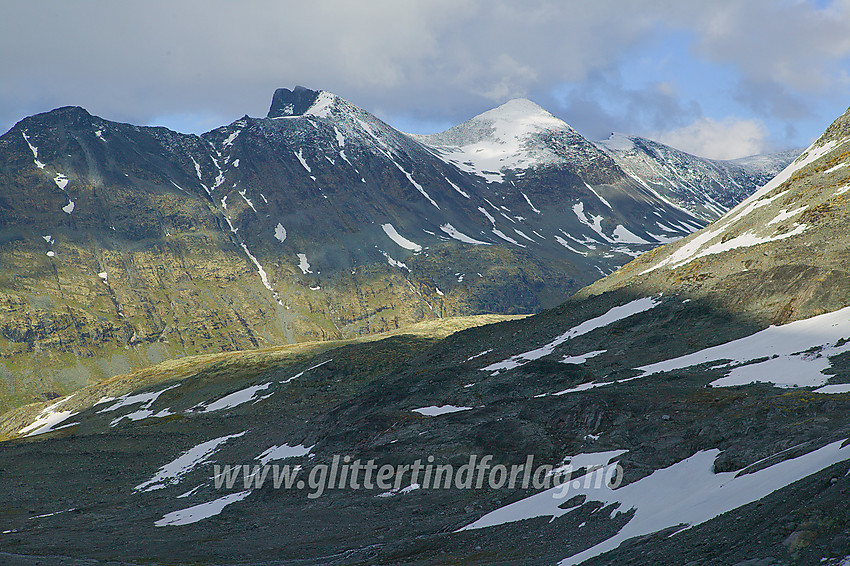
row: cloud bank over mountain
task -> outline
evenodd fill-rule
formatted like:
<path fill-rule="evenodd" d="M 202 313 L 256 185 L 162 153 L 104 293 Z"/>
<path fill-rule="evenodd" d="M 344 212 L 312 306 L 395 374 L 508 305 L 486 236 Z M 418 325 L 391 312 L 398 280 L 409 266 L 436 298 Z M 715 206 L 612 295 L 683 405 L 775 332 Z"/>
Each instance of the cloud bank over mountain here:
<path fill-rule="evenodd" d="M 595 3 L 540 1 L 518 5 L 507 1 L 349 2 L 203 2 L 195 0 L 138 4 L 92 1 L 6 4 L 0 21 L 0 47 L 5 55 L 0 63 L 0 128 L 4 131 L 26 115 L 68 104 L 79 104 L 102 116 L 130 122 L 157 124 L 198 133 L 239 117 L 247 108 L 251 116 L 264 116 L 266 97 L 257 95 L 289 83 L 336 91 L 395 125 L 424 134 L 455 124 L 513 97 L 529 97 L 549 108 L 588 137 L 601 139 L 613 129 L 639 135 L 699 127 L 705 136 L 708 123 L 751 122 L 764 134 L 740 151 L 805 145 L 847 104 L 850 2 L 737 2 L 685 3 L 662 0 L 626 3 L 603 0 Z M 724 145 L 737 130 L 713 128 L 714 141 L 695 146 L 709 158 L 714 144 Z"/>

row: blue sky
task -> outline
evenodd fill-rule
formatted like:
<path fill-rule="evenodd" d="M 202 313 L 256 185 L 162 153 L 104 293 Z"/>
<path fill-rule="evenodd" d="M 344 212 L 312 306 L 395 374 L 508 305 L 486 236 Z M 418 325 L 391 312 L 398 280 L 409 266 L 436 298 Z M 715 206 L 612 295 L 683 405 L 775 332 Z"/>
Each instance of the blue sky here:
<path fill-rule="evenodd" d="M 5 0 L 0 6 L 0 128 L 3 132 L 23 117 L 64 105 L 79 105 L 104 118 L 138 124 L 163 125 L 179 131 L 201 133 L 248 115 L 264 117 L 274 88 L 299 85 L 332 91 L 407 132 L 437 132 L 515 97 L 529 97 L 591 139 L 602 139 L 613 131 L 649 137 L 699 155 L 722 159 L 807 145 L 850 105 L 850 0 L 591 0 L 401 0 L 303 1 L 150 0 L 141 4 L 100 0 Z"/>

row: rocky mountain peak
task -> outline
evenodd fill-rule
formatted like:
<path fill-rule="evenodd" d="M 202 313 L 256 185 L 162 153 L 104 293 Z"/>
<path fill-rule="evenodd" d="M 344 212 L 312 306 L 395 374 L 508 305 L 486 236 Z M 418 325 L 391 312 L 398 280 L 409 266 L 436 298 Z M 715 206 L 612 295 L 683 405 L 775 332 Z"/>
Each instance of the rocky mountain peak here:
<path fill-rule="evenodd" d="M 27 117 L 20 121 L 17 126 L 25 129 L 31 125 L 46 124 L 57 124 L 61 123 L 70 125 L 74 124 L 91 122 L 94 118 L 86 109 L 78 106 L 63 106 L 50 111 Z"/>
<path fill-rule="evenodd" d="M 268 118 L 274 118 L 286 116 L 301 116 L 316 102 L 321 92 L 308 89 L 302 86 L 297 86 L 292 90 L 281 88 L 277 89 L 273 96 L 271 106 L 268 114 Z"/>

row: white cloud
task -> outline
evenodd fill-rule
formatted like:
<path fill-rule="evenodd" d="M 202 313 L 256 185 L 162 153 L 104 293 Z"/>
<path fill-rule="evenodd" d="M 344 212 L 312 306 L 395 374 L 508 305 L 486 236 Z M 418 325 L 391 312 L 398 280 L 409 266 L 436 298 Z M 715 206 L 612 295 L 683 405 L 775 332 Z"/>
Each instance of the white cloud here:
<path fill-rule="evenodd" d="M 828 8 L 820 9 L 808 2 L 777 2 L 770 0 L 723 0 L 704 4 L 699 18 L 693 18 L 691 25 L 698 35 L 697 53 L 712 60 L 737 66 L 747 81 L 759 83 L 770 82 L 805 92 L 815 92 L 830 88 L 840 73 L 836 63 L 850 55 L 850 0 L 835 1 Z"/>
<path fill-rule="evenodd" d="M 762 153 L 766 150 L 767 129 L 758 121 L 728 117 L 720 121 L 716 121 L 710 118 L 702 118 L 684 127 L 666 132 L 659 132 L 649 136 L 660 142 L 698 156 L 714 159 L 732 159 Z"/>
<path fill-rule="evenodd" d="M 846 59 L 850 52 L 850 0 L 836 0 L 827 10 L 797 0 L 714 0 L 710 2 L 594 0 L 408 0 L 314 0 L 310 2 L 273 0 L 149 0 L 141 3 L 104 0 L 41 0 L 37 2 L 5 2 L 0 29 L 0 129 L 29 114 L 75 103 L 106 118 L 144 124 L 164 116 L 264 116 L 275 87 L 300 85 L 330 90 L 369 110 L 423 121 L 456 123 L 512 97 L 541 95 L 563 84 L 582 86 L 600 74 L 622 71 L 626 54 L 638 52 L 672 32 L 694 37 L 690 56 L 733 68 L 740 76 L 740 85 L 729 85 L 725 92 L 742 97 L 752 114 L 797 119 L 817 103 L 807 95 L 832 96 L 847 89 Z M 669 90 L 639 92 L 631 82 L 619 92 L 640 106 L 640 98 L 658 98 L 658 111 L 645 109 L 652 128 L 662 130 L 695 118 L 692 102 Z M 666 124 L 660 108 L 682 109 Z M 661 86 L 675 85 L 677 76 L 656 78 Z"/>
<path fill-rule="evenodd" d="M 655 24 L 638 3 L 531 0 L 518 4 L 509 0 L 435 0 L 402 2 L 387 0 L 284 2 L 276 0 L 246 0 L 238 3 L 220 0 L 151 0 L 141 3 L 100 0 L 11 2 L 0 20 L 0 108 L 7 112 L 48 110 L 59 105 L 78 104 L 103 117 L 143 123 L 156 116 L 201 112 L 218 115 L 265 115 L 274 88 L 299 84 L 333 91 L 368 109 L 382 108 L 389 113 L 429 113 L 434 118 L 458 120 L 514 97 L 540 92 L 566 81 L 582 81 L 592 70 L 613 64 L 623 50 L 645 41 Z"/>

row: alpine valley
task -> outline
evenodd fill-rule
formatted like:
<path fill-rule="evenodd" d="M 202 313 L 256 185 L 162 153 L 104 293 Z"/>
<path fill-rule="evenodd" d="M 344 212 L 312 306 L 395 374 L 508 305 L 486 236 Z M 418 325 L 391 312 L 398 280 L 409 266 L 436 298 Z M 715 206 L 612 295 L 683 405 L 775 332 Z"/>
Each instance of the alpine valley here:
<path fill-rule="evenodd" d="M 353 339 L 448 317 L 530 314 L 556 306 L 578 290 L 656 246 L 682 238 L 714 220 L 772 178 L 797 155 L 793 152 L 726 162 L 701 159 L 645 139 L 618 135 L 595 145 L 531 101 L 516 99 L 438 135 L 405 135 L 334 94 L 297 87 L 275 91 L 267 118 L 244 118 L 200 136 L 106 121 L 73 106 L 23 119 L 0 140 L 0 409 L 53 399 L 107 379 L 174 358 L 308 342 Z"/>
<path fill-rule="evenodd" d="M 18 173 L 57 198 L 38 209 L 64 230 L 16 219 L 19 235 L 3 247 L 60 269 L 83 271 L 85 252 L 102 259 L 90 289 L 123 322 L 134 305 L 159 305 L 125 297 L 126 289 L 155 289 L 176 306 L 195 297 L 197 324 L 208 324 L 208 354 L 182 356 L 77 388 L 73 394 L 16 408 L 0 416 L 0 480 L 0 560 L 10 564 L 394 565 L 403 564 L 783 566 L 850 563 L 850 257 L 850 109 L 784 169 L 741 201 L 716 187 L 754 182 L 767 158 L 725 163 L 698 160 L 639 138 L 616 136 L 596 146 L 527 101 L 514 101 L 439 135 L 403 136 L 334 96 L 299 89 L 276 93 L 269 119 L 247 119 L 199 138 L 101 122 L 74 108 L 56 112 L 93 125 L 88 158 L 72 166 L 46 150 L 33 117 L 2 138 L 5 144 L 20 144 Z M 327 334 L 320 340 L 275 345 L 271 330 L 261 343 L 243 308 L 292 321 L 292 331 L 329 319 L 347 274 L 379 301 L 407 288 L 392 313 L 420 305 L 423 314 L 385 333 Z M 114 192 L 72 185 L 80 170 L 122 184 L 123 166 L 107 157 L 123 132 L 124 162 L 132 162 L 133 189 L 114 193 L 142 200 L 125 216 L 100 203 Z M 240 348 L 234 325 L 217 312 L 239 312 L 259 347 L 223 352 L 212 339 L 226 330 Z M 122 265 L 148 277 L 180 279 L 184 295 L 163 287 L 122 284 Z M 295 299 L 311 287 L 325 306 L 312 320 Z M 363 479 L 366 464 L 396 472 L 391 486 Z M 19 296 L 51 313 L 49 300 L 24 292 L 22 267 L 14 274 Z M 594 270 L 608 271 L 645 248 L 654 248 L 569 295 Z M 143 264 L 139 258 L 172 249 L 169 263 Z M 173 346 L 177 331 L 145 343 L 146 348 Z M 482 482 L 462 481 L 463 467 L 485 470 Z M 43 235 L 40 251 L 25 235 L 28 224 Z M 94 242 L 96 221 L 115 239 Z M 219 270 L 228 256 L 237 269 L 229 280 Z M 332 171 L 349 179 L 334 186 L 323 182 Z M 52 137 L 86 131 L 63 126 Z M 76 249 L 73 267 L 59 262 Z M 286 178 L 286 192 L 268 180 Z M 168 196 L 169 210 L 155 204 Z"/>

